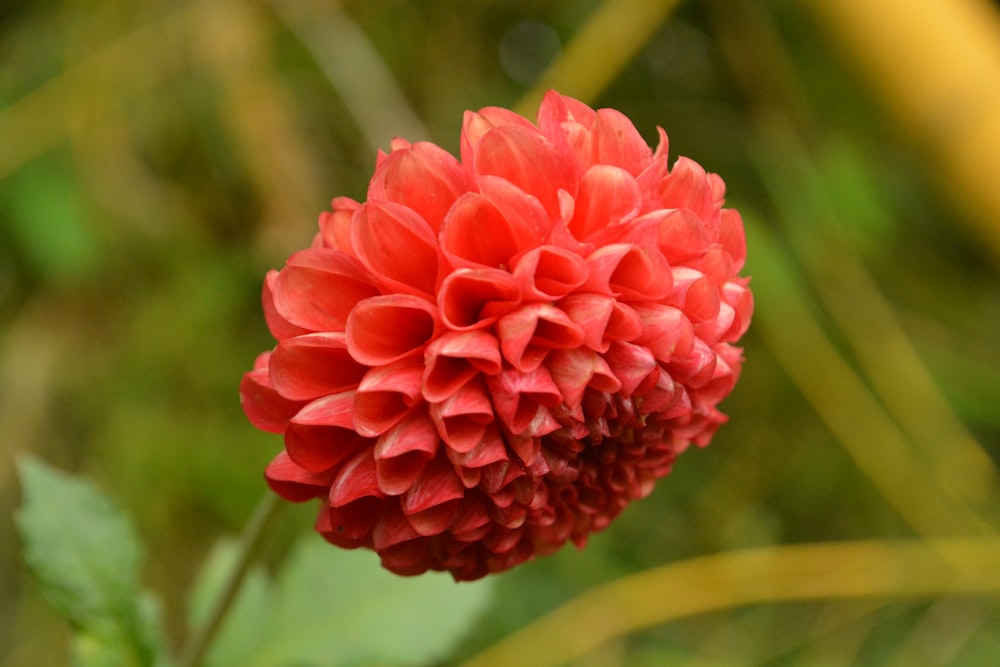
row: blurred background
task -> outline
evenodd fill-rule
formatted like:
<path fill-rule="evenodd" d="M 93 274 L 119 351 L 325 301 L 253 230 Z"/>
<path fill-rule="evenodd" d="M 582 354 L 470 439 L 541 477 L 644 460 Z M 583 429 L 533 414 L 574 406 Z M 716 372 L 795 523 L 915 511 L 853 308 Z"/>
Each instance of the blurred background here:
<path fill-rule="evenodd" d="M 463 109 L 516 105 L 572 45 L 596 11 L 613 10 L 626 27 L 607 25 L 625 63 L 610 79 L 578 92 L 586 67 L 561 91 L 626 113 L 651 142 L 663 125 L 673 156 L 687 155 L 727 180 L 728 200 L 747 220 L 757 314 L 744 343 L 747 360 L 742 381 L 723 407 L 731 418 L 708 448 L 685 453 L 670 476 L 581 552 L 571 549 L 500 576 L 493 603 L 454 657 L 467 656 L 596 584 L 667 562 L 741 547 L 855 539 L 994 534 L 1000 520 L 996 468 L 1000 453 L 1000 191 L 1000 30 L 996 6 L 986 1 L 686 0 L 665 17 L 629 31 L 627 19 L 663 2 L 372 0 L 336 4 L 320 0 L 89 2 L 51 0 L 0 5 L 0 544 L 0 664 L 15 667 L 65 663 L 69 631 L 42 601 L 21 560 L 10 514 L 20 501 L 14 460 L 29 452 L 62 469 L 88 475 L 125 508 L 149 548 L 146 582 L 163 596 L 171 637 L 180 638 L 184 591 L 217 535 L 237 533 L 263 491 L 262 468 L 280 449 L 280 439 L 252 429 L 240 411 L 237 385 L 258 352 L 272 346 L 258 296 L 263 275 L 313 238 L 316 217 L 337 194 L 363 200 L 377 150 L 396 136 L 429 139 L 456 153 Z M 629 636 L 578 662 L 587 665 L 983 665 L 1000 655 L 1000 607 L 995 597 L 899 601 L 877 600 L 771 604 L 701 615 Z M 296 535 L 310 529 L 315 507 L 294 507 L 269 550 L 276 560 Z"/>

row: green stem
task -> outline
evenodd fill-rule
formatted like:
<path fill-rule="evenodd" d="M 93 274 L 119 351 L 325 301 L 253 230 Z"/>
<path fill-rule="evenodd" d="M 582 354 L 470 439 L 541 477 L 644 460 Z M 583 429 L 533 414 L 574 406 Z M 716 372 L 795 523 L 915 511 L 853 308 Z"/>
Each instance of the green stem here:
<path fill-rule="evenodd" d="M 237 559 L 212 606 L 204 623 L 191 635 L 175 667 L 198 667 L 221 626 L 237 595 L 251 565 L 259 554 L 270 526 L 287 504 L 269 490 L 259 502 L 246 526 L 242 537 Z"/>

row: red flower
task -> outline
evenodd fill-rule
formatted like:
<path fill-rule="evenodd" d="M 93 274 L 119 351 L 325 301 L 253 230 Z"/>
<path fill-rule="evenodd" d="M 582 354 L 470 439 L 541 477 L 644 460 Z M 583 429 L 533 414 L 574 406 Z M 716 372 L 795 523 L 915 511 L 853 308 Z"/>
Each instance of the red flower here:
<path fill-rule="evenodd" d="M 749 324 L 754 302 L 741 271 L 746 254 L 742 221 L 737 211 L 723 208 L 724 182 L 684 157 L 668 171 L 666 134 L 653 152 L 625 116 L 549 92 L 534 123 L 500 107 L 465 113 L 460 161 L 433 144 L 398 141 L 380 158 L 364 204 L 340 197 L 320 219 L 316 242 L 267 275 L 263 293 L 264 314 L 278 345 L 261 356 L 241 384 L 242 406 L 255 426 L 284 435 L 285 447 L 265 471 L 271 489 L 289 500 L 323 499 L 316 530 L 337 546 L 374 548 L 386 568 L 404 575 L 447 569 L 458 580 L 475 579 L 558 549 L 568 540 L 582 547 L 591 532 L 603 529 L 630 502 L 647 494 L 689 444 L 706 445 L 724 417 L 715 407 L 734 387 L 743 359 L 735 344 Z"/>

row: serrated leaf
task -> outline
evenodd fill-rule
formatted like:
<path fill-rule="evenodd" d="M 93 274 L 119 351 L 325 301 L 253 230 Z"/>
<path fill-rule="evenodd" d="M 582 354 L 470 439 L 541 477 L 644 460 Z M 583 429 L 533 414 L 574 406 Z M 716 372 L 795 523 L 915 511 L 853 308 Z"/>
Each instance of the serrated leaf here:
<path fill-rule="evenodd" d="M 207 667 L 244 665 L 250 662 L 258 640 L 266 629 L 271 609 L 271 592 L 267 578 L 261 566 L 254 566 L 249 570 L 236 598 L 207 654 L 204 662 Z M 225 579 L 237 560 L 238 544 L 234 539 L 222 539 L 217 543 L 204 562 L 192 588 L 189 600 L 188 619 L 189 632 L 199 627 L 206 621 L 211 605 L 222 589 Z"/>
<path fill-rule="evenodd" d="M 269 620 L 244 665 L 262 667 L 281 665 L 310 665 L 330 667 L 370 664 L 390 664 L 396 666 L 427 664 L 446 655 L 489 602 L 492 580 L 458 584 L 445 574 L 430 573 L 414 577 L 399 577 L 381 568 L 375 555 L 368 551 L 349 551 L 333 548 L 317 537 L 311 536 L 299 542 L 278 578 Z"/>
<path fill-rule="evenodd" d="M 16 522 L 24 545 L 23 554 L 48 602 L 80 631 L 77 640 L 80 647 L 104 647 L 95 655 L 108 656 L 105 648 L 124 641 L 133 660 L 122 664 L 154 664 L 160 658 L 158 616 L 155 601 L 139 589 L 138 578 L 141 555 L 139 542 L 125 516 L 89 482 L 70 476 L 33 459 L 24 459 L 18 462 L 24 502 L 16 514 Z"/>

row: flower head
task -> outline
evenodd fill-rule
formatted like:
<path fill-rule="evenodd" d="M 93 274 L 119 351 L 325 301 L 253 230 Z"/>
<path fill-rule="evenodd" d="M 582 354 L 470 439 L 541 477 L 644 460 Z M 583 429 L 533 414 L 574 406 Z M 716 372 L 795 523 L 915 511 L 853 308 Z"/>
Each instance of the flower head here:
<path fill-rule="evenodd" d="M 266 276 L 262 299 L 267 322 L 278 344 L 259 358 L 240 386 L 243 408 L 254 426 L 284 435 L 284 449 L 265 470 L 271 489 L 290 501 L 323 500 L 315 528 L 334 545 L 375 549 L 386 568 L 404 575 L 447 569 L 458 580 L 474 579 L 556 551 L 568 541 L 582 547 L 590 533 L 604 528 L 633 500 L 647 495 L 690 443 L 705 446 L 725 418 L 715 406 L 733 389 L 741 368 L 741 351 L 733 345 L 748 327 L 754 305 L 747 279 L 739 276 L 745 257 L 744 227 L 737 211 L 723 208 L 724 183 L 689 159 L 680 158 L 668 169 L 666 134 L 652 151 L 626 117 L 549 91 L 534 123 L 503 108 L 487 108 L 465 114 L 460 160 L 432 144 L 397 141 L 380 157 L 364 203 L 338 197 L 321 217 L 315 242 Z"/>

